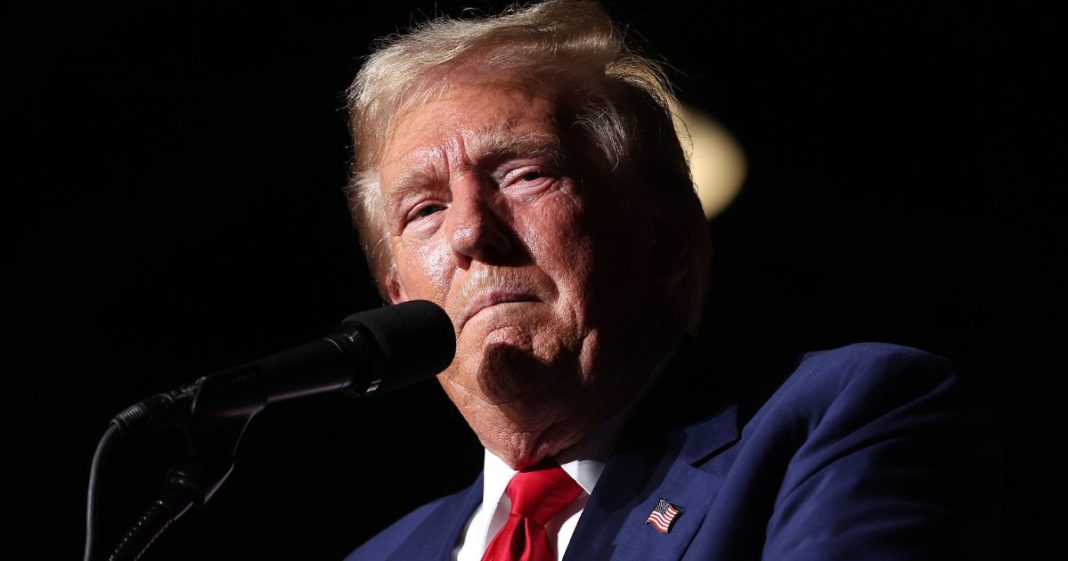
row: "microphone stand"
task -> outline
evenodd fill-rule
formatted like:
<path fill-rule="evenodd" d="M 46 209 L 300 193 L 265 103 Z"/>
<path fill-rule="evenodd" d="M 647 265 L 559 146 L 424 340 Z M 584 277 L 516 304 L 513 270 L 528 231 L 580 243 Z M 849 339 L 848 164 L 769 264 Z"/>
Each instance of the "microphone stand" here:
<path fill-rule="evenodd" d="M 203 504 L 211 494 L 205 491 L 212 486 L 217 489 L 225 480 L 233 466 L 232 462 L 211 461 L 194 455 L 182 464 L 168 470 L 163 489 L 157 499 L 147 508 L 145 512 L 129 529 L 108 558 L 109 561 L 134 561 L 140 559 L 157 538 L 175 521 L 195 506 Z"/>
<path fill-rule="evenodd" d="M 127 532 L 108 559 L 112 561 L 137 560 L 172 523 L 193 508 L 206 502 L 222 485 L 233 469 L 235 451 L 250 420 L 270 403 L 339 389 L 358 395 L 368 395 L 399 388 L 442 371 L 452 360 L 456 349 L 452 320 L 435 304 L 424 301 L 413 301 L 353 315 L 343 320 L 341 329 L 334 334 L 267 358 L 200 379 L 174 391 L 158 394 L 131 406 L 114 417 L 96 452 L 91 469 L 87 508 L 87 536 L 84 560 L 92 561 L 94 509 L 99 466 L 114 437 L 168 427 L 178 427 L 185 433 L 190 457 L 168 471 L 160 496 Z"/>
<path fill-rule="evenodd" d="M 167 528 L 188 511 L 207 502 L 221 486 L 233 470 L 235 453 L 241 438 L 251 419 L 268 404 L 268 394 L 258 365 L 247 365 L 222 374 L 203 378 L 198 381 L 190 418 L 181 428 L 186 437 L 190 455 L 168 471 L 159 496 L 125 534 L 107 561 L 137 561 Z M 263 392 L 249 392 L 250 386 L 263 388 Z"/>

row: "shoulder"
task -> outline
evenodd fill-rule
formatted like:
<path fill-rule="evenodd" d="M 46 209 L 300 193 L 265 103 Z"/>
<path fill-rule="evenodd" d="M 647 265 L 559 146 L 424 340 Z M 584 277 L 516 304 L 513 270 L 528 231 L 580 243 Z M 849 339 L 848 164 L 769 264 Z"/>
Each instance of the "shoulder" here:
<path fill-rule="evenodd" d="M 814 422 L 843 417 L 862 417 L 873 418 L 893 410 L 926 401 L 926 407 L 958 408 L 961 404 L 959 395 L 968 390 L 949 360 L 914 348 L 884 343 L 858 343 L 834 349 L 807 353 L 799 358 L 794 369 L 759 409 L 752 421 L 761 422 L 767 417 L 783 416 L 809 419 Z"/>
<path fill-rule="evenodd" d="M 904 364 L 921 363 L 947 363 L 946 359 L 922 350 L 898 344 L 875 342 L 860 342 L 832 349 L 803 353 L 801 362 L 815 365 L 832 366 L 838 368 L 860 367 L 866 369 L 874 367 L 879 369 L 890 368 Z"/>
<path fill-rule="evenodd" d="M 855 386 L 898 384 L 917 388 L 948 383 L 955 384 L 959 381 L 950 361 L 942 357 L 917 349 L 894 344 L 869 342 L 854 344 L 834 349 L 807 353 L 802 355 L 797 368 L 791 378 L 791 383 L 810 387 L 817 391 L 821 390 L 835 392 L 849 391 Z"/>
<path fill-rule="evenodd" d="M 750 412 L 742 417 L 742 441 L 773 441 L 785 450 L 794 449 L 801 454 L 795 461 L 819 450 L 827 454 L 848 453 L 852 446 L 868 447 L 879 443 L 896 448 L 905 441 L 911 446 L 928 446 L 927 452 L 935 453 L 948 441 L 955 445 L 982 439 L 999 439 L 997 422 L 976 391 L 973 381 L 961 375 L 948 359 L 917 349 L 885 343 L 859 343 L 843 347 L 803 354 L 775 390 L 754 396 L 746 406 Z"/>
<path fill-rule="evenodd" d="M 427 523 L 435 523 L 435 517 L 438 517 L 437 522 L 448 523 L 456 519 L 457 513 L 450 513 L 446 516 L 442 516 L 443 511 L 449 510 L 449 504 L 454 504 L 455 500 L 470 490 L 466 489 L 454 494 L 440 498 L 415 509 L 363 544 L 348 556 L 345 561 L 380 561 L 388 558 L 403 545 Z"/>
<path fill-rule="evenodd" d="M 779 484 L 773 500 L 765 550 L 773 558 L 800 558 L 823 551 L 848 551 L 850 558 L 865 558 L 865 547 L 882 542 L 887 559 L 926 559 L 966 552 L 966 558 L 985 559 L 996 549 L 997 501 L 993 501 L 1000 479 L 1001 432 L 969 381 L 958 374 L 949 360 L 912 348 L 886 344 L 864 343 L 804 355 L 791 373 L 744 428 L 752 456 L 742 463 L 747 467 L 775 465 Z M 871 526 L 857 525 L 855 521 L 869 521 Z M 839 528 L 833 535 L 826 528 Z"/>
<path fill-rule="evenodd" d="M 383 559 L 405 542 L 441 505 L 446 499 L 442 498 L 422 506 L 411 512 L 363 544 L 348 556 L 345 561 L 377 560 Z"/>

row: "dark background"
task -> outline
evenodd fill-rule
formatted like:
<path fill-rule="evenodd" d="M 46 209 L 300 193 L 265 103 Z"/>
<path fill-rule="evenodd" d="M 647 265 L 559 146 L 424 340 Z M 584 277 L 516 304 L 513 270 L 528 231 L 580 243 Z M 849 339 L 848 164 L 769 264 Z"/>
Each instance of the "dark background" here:
<path fill-rule="evenodd" d="M 11 300 L 14 353 L 7 410 L 16 414 L 13 460 L 31 498 L 20 527 L 51 534 L 46 557 L 71 558 L 81 553 L 85 485 L 92 451 L 110 416 L 141 397 L 320 336 L 344 315 L 379 304 L 352 234 L 343 194 L 349 143 L 341 95 L 373 40 L 435 13 L 459 14 L 459 3 L 422 1 L 388 7 L 218 7 L 209 2 L 10 9 L 5 35 L 8 211 L 19 228 Z M 606 5 L 634 36 L 673 63 L 681 99 L 714 115 L 737 136 L 749 159 L 750 172 L 739 200 L 709 226 L 715 249 L 711 295 L 702 338 L 710 352 L 736 356 L 834 346 L 857 340 L 883 340 L 919 346 L 951 357 L 983 387 L 1008 436 L 1006 490 L 989 489 L 990 500 L 1004 501 L 1006 558 L 1028 558 L 1043 550 L 1044 516 L 1034 510 L 1051 491 L 1053 446 L 1062 442 L 1053 395 L 1065 370 L 1053 354 L 1063 346 L 1063 208 L 1055 201 L 1066 180 L 1065 90 L 1057 84 L 1064 62 L 1064 19 L 1023 4 L 980 2 L 804 3 L 616 1 Z M 361 403 L 335 394 L 277 405 L 253 420 L 229 482 L 203 510 L 179 522 L 148 557 L 152 559 L 336 559 L 417 504 L 466 485 L 481 467 L 478 443 L 433 383 Z M 166 434 L 118 444 L 104 478 L 101 539 L 108 548 L 155 494 L 164 468 L 182 450 L 179 438 Z"/>

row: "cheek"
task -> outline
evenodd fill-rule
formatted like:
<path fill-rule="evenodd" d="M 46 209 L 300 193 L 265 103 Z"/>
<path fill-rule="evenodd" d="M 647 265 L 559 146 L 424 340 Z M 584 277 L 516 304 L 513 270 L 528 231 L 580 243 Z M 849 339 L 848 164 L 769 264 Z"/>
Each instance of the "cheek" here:
<path fill-rule="evenodd" d="M 517 221 L 516 227 L 530 251 L 532 258 L 540 267 L 559 281 L 563 278 L 579 275 L 588 269 L 590 258 L 590 245 L 582 202 L 569 190 L 562 190 L 549 197 L 542 199 Z"/>
<path fill-rule="evenodd" d="M 411 299 L 428 299 L 443 305 L 453 273 L 453 262 L 446 244 L 424 243 L 413 245 L 407 245 L 402 240 L 394 243 L 394 253 L 397 257 L 398 280 Z"/>

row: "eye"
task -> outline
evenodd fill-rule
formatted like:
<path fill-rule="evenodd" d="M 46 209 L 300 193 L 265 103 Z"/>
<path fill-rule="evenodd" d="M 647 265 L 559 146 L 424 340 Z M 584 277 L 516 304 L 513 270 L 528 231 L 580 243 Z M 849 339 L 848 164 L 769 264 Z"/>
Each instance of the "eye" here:
<path fill-rule="evenodd" d="M 442 205 L 429 204 L 421 207 L 415 210 L 413 217 L 418 218 L 429 216 L 444 209 Z"/>
<path fill-rule="evenodd" d="M 534 166 L 528 165 L 513 170 L 505 174 L 501 182 L 502 187 L 517 187 L 523 189 L 535 189 L 546 184 L 551 182 L 552 176 L 546 171 L 539 166 Z"/>
<path fill-rule="evenodd" d="M 432 203 L 417 206 L 409 215 L 408 221 L 413 221 L 432 216 L 432 215 L 445 209 L 444 205 Z"/>

